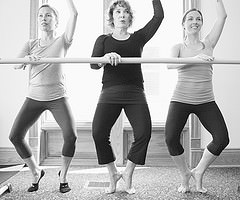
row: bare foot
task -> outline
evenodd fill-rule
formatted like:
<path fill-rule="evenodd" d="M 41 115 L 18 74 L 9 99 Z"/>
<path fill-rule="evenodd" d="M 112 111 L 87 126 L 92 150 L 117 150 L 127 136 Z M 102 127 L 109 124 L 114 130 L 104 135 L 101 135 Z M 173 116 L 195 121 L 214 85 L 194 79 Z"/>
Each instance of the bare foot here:
<path fill-rule="evenodd" d="M 132 176 L 128 175 L 128 174 L 123 172 L 122 175 L 122 177 L 125 183 L 126 187 L 125 186 L 125 191 L 129 194 L 135 194 L 136 190 L 132 187 Z"/>
<path fill-rule="evenodd" d="M 196 190 L 201 193 L 206 193 L 207 191 L 208 190 L 203 187 L 202 186 L 202 182 L 203 174 L 198 172 L 197 171 L 195 168 L 191 170 L 192 177 L 194 178 L 196 186 Z"/>
<path fill-rule="evenodd" d="M 182 181 L 181 185 L 178 189 L 178 192 L 183 193 L 185 193 L 190 192 L 189 181 L 192 175 L 190 171 L 184 174 L 182 174 Z"/>
<path fill-rule="evenodd" d="M 117 183 L 120 179 L 122 177 L 121 173 L 117 172 L 117 173 L 112 175 L 112 177 L 110 174 L 110 185 L 105 191 L 106 194 L 111 194 L 115 192 L 116 190 Z"/>

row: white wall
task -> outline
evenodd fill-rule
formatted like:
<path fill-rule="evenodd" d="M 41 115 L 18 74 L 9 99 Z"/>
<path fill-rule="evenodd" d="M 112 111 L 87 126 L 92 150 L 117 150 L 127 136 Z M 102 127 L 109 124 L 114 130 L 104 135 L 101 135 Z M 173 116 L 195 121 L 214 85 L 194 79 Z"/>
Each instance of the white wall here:
<path fill-rule="evenodd" d="M 240 103 L 240 65 L 214 65 L 214 74 L 213 78 L 216 101 L 218 104 L 223 114 L 227 124 L 229 132 L 230 138 L 230 143 L 227 148 L 240 148 L 240 125 L 239 121 Z M 214 56 L 217 58 L 228 59 L 240 59 L 240 52 L 239 48 L 240 40 L 240 29 L 239 24 L 240 14 L 239 10 L 240 6 L 240 0 L 223 0 L 228 16 L 226 22 L 223 32 L 214 52 Z M 215 5 L 216 1 L 202 0 L 201 2 L 202 6 L 202 10 L 204 19 L 203 32 L 203 36 L 207 34 L 210 30 L 216 18 Z M 205 147 L 211 138 L 208 132 L 202 127 L 202 147 Z"/>
<path fill-rule="evenodd" d="M 229 131 L 231 141 L 228 148 L 240 148 L 239 138 L 240 139 L 239 115 L 240 107 L 240 92 L 238 92 L 240 88 L 240 66 L 216 65 L 214 67 L 214 85 L 216 100 L 225 118 Z M 0 0 L 0 23 L 1 27 L 0 40 L 0 57 L 5 58 L 15 57 L 21 48 L 23 44 L 29 37 L 29 19 L 30 14 L 29 10 L 30 6 L 30 0 L 25 0 L 21 1 L 17 0 Z M 24 101 L 27 90 L 28 71 L 17 70 L 13 70 L 11 65 L 0 65 L 0 89 L 1 93 L 0 102 L 0 135 L 1 133 L 0 147 L 12 147 L 12 144 L 9 142 L 8 137 L 11 127 L 16 115 Z M 240 39 L 240 32 L 239 23 L 240 15 L 239 11 L 240 5 L 240 0 L 223 0 L 227 10 L 228 16 L 224 30 L 216 48 L 214 54 L 216 58 L 236 59 L 240 59 L 240 53 L 239 49 Z M 215 1 L 203 0 L 201 1 L 204 18 L 203 35 L 208 33 L 214 22 L 216 13 L 215 12 Z M 202 134 L 202 147 L 205 147 L 211 138 L 204 128 Z"/>
<path fill-rule="evenodd" d="M 0 0 L 0 25 L 1 29 L 0 36 L 0 58 L 14 58 L 17 54 L 21 48 L 24 42 L 28 40 L 29 36 L 30 0 Z M 11 65 L 0 65 L 0 89 L 1 93 L 0 100 L 0 135 L 1 133 L 0 147 L 12 147 L 12 144 L 9 142 L 8 137 L 11 127 L 16 115 L 20 108 L 25 98 L 26 93 L 27 89 L 28 71 L 18 70 L 14 70 Z"/>

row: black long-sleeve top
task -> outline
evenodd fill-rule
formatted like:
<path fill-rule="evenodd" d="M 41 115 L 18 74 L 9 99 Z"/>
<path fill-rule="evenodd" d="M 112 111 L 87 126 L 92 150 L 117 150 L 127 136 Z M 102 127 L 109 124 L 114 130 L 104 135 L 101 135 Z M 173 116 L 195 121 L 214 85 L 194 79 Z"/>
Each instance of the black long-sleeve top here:
<path fill-rule="evenodd" d="M 106 53 L 115 52 L 122 57 L 141 57 L 144 45 L 151 39 L 156 32 L 160 25 L 164 17 L 164 12 L 160 0 L 152 0 L 153 4 L 154 14 L 153 18 L 141 29 L 131 34 L 129 38 L 125 40 L 117 40 L 112 37 L 112 34 L 104 35 L 99 36 L 96 41 L 92 53 L 92 57 L 103 57 Z M 109 64 L 106 64 L 104 67 L 103 77 L 102 78 L 103 88 L 105 88 L 116 85 L 136 85 L 143 88 L 143 77 L 141 67 L 141 63 L 137 64 L 119 64 L 115 67 L 113 67 Z M 91 69 L 99 69 L 100 67 L 96 64 L 91 64 Z"/>

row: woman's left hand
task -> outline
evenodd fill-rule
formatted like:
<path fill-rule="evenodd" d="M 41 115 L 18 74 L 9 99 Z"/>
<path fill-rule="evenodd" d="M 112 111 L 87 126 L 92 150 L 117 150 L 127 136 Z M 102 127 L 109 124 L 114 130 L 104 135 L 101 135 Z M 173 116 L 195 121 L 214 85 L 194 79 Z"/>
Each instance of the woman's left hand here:
<path fill-rule="evenodd" d="M 196 56 L 194 57 L 205 61 L 212 61 L 215 59 L 213 58 L 215 57 L 204 54 L 199 54 Z"/>
<path fill-rule="evenodd" d="M 105 57 L 112 66 L 117 66 L 119 62 L 120 64 L 121 60 L 121 56 L 118 54 L 114 52 L 110 52 L 112 53 L 108 53 L 104 55 L 104 59 Z"/>

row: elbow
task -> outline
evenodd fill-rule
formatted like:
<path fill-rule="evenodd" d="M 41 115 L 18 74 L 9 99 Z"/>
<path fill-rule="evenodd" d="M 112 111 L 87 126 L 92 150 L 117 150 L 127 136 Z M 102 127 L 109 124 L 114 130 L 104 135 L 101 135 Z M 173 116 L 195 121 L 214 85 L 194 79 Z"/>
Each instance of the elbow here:
<path fill-rule="evenodd" d="M 157 15 L 155 19 L 158 23 L 159 25 L 159 27 L 162 22 L 164 18 L 164 15 L 159 15 L 158 17 Z"/>
<path fill-rule="evenodd" d="M 224 14 L 224 16 L 223 14 L 219 20 L 221 23 L 225 23 L 225 22 L 227 18 L 227 14 Z"/>
<path fill-rule="evenodd" d="M 97 70 L 101 68 L 96 64 L 90 64 L 91 69 Z"/>
<path fill-rule="evenodd" d="M 163 10 L 160 16 L 161 19 L 163 20 L 165 16 L 164 17 L 164 12 Z"/>
<path fill-rule="evenodd" d="M 73 11 L 72 9 L 71 16 L 71 17 L 76 18 L 78 17 L 78 12 L 75 8 Z"/>
<path fill-rule="evenodd" d="M 163 21 L 164 17 L 164 13 L 163 13 L 159 16 L 161 23 Z"/>
<path fill-rule="evenodd" d="M 160 20 L 158 21 L 162 21 L 164 18 L 164 12 L 162 10 L 161 14 L 160 12 L 158 16 L 157 14 L 157 18 Z"/>
<path fill-rule="evenodd" d="M 226 12 L 224 16 L 223 17 L 225 21 L 227 18 L 227 13 Z"/>
<path fill-rule="evenodd" d="M 73 15 L 76 19 L 78 17 L 78 13 L 76 9 L 73 14 Z"/>
<path fill-rule="evenodd" d="M 225 12 L 221 14 L 219 18 L 223 21 L 225 21 L 227 17 L 227 13 Z"/>

